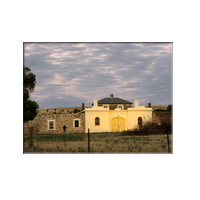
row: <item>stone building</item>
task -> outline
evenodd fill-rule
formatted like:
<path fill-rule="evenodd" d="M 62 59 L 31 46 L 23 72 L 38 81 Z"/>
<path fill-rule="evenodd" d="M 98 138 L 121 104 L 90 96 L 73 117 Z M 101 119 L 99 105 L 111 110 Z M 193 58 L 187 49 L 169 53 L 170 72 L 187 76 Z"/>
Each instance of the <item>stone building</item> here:
<path fill-rule="evenodd" d="M 24 123 L 24 134 L 28 134 L 30 126 L 31 127 L 33 127 L 35 135 L 36 134 L 59 134 L 68 133 L 66 134 L 73 133 L 84 133 L 85 131 L 85 115 L 83 110 L 82 112 L 70 114 L 56 114 L 38 115 L 35 119 L 28 122 Z M 64 128 L 63 130 L 64 125 L 66 128 L 66 132 L 64 132 Z"/>
<path fill-rule="evenodd" d="M 146 121 L 152 121 L 152 109 L 151 107 L 139 106 L 139 100 L 135 100 L 134 103 L 134 107 L 131 107 L 132 104 L 133 103 L 119 98 L 114 98 L 112 94 L 110 98 L 105 98 L 98 101 L 96 99 L 92 105 L 92 108 L 85 108 L 85 132 L 87 133 L 88 129 L 90 129 L 90 132 L 119 132 L 130 129 L 133 129 L 143 125 Z"/>
<path fill-rule="evenodd" d="M 24 123 L 24 134 L 28 134 L 30 126 L 34 128 L 34 134 L 60 134 L 67 133 L 65 134 L 76 133 L 87 133 L 89 128 L 91 133 L 94 132 L 116 132 L 136 128 L 143 125 L 146 121 L 151 121 L 159 124 L 161 120 L 166 118 L 171 118 L 171 114 L 163 113 L 164 114 L 152 112 L 152 108 L 150 103 L 146 106 L 139 106 L 139 100 L 134 100 L 134 106 L 132 106 L 133 103 L 119 98 L 115 98 L 112 94 L 110 98 L 106 98 L 99 100 L 100 101 L 95 100 L 90 108 L 85 108 L 83 102 L 82 107 L 82 111 L 78 113 L 74 113 L 70 114 L 68 113 L 46 114 L 39 114 L 35 119 L 28 122 Z M 67 127 L 65 133 L 64 131 L 63 126 Z"/>

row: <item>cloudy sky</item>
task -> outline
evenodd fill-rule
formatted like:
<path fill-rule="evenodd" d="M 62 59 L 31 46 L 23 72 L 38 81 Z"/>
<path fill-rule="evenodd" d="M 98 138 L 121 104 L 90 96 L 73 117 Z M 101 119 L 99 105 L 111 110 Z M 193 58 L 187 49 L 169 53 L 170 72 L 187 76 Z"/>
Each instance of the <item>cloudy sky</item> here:
<path fill-rule="evenodd" d="M 34 91 L 31 95 L 30 99 L 36 101 L 39 105 L 39 109 L 65 107 L 65 102 L 67 107 L 81 106 L 82 102 L 87 106 L 91 106 L 93 100 L 99 100 L 109 96 L 109 94 L 114 94 L 114 97 L 118 97 L 133 102 L 138 99 L 141 105 L 148 105 L 149 101 L 153 105 L 162 105 L 166 106 L 172 103 L 172 81 L 173 61 L 172 55 L 173 43 L 24 43 L 24 66 L 28 66 L 36 76 L 36 86 Z"/>

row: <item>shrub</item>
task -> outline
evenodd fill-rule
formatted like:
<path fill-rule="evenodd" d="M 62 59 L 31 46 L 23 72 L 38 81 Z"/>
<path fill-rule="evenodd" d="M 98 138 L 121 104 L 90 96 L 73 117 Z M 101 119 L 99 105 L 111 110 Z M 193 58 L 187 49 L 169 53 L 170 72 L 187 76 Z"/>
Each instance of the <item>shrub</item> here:
<path fill-rule="evenodd" d="M 76 108 L 75 108 L 73 112 L 76 113 L 80 112 L 82 110 L 80 110 Z"/>
<path fill-rule="evenodd" d="M 172 132 L 172 125 L 171 120 L 164 120 L 159 124 L 161 125 L 154 123 L 150 122 L 146 122 L 145 125 L 139 128 L 132 129 L 132 130 L 125 131 L 121 134 L 124 135 L 143 135 L 160 134 L 166 134 L 167 132 L 171 134 Z"/>
<path fill-rule="evenodd" d="M 172 104 L 168 105 L 167 110 L 171 112 L 172 110 L 172 105 L 170 105 Z"/>

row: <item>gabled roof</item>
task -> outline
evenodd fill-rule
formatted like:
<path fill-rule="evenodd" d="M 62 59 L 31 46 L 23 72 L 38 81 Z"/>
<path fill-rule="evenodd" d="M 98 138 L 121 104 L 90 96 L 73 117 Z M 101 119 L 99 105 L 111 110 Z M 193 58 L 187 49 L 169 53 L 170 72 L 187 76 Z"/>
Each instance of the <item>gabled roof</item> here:
<path fill-rule="evenodd" d="M 104 98 L 100 100 L 99 99 L 98 104 L 131 104 L 133 103 L 119 98 Z"/>

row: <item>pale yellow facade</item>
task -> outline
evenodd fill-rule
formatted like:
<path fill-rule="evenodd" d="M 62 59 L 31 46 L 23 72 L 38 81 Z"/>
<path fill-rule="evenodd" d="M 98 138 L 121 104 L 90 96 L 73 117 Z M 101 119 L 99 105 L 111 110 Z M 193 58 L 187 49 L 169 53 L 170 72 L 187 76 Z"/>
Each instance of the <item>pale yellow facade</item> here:
<path fill-rule="evenodd" d="M 137 100 L 134 101 L 134 107 L 129 108 L 125 110 L 123 108 L 117 108 L 114 110 L 110 110 L 109 107 L 105 108 L 104 109 L 104 105 L 100 106 L 98 106 L 98 104 L 97 100 L 95 100 L 92 108 L 85 108 L 85 133 L 87 133 L 89 128 L 91 133 L 94 132 L 117 132 L 130 129 L 137 128 L 138 126 L 138 117 L 142 118 L 142 122 L 143 124 L 147 121 L 151 121 L 152 119 L 152 108 L 147 108 L 144 106 L 139 106 L 139 101 Z M 98 118 L 97 121 L 94 119 Z"/>

